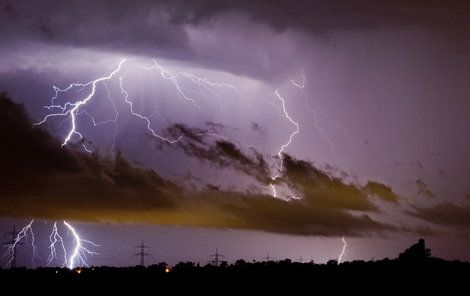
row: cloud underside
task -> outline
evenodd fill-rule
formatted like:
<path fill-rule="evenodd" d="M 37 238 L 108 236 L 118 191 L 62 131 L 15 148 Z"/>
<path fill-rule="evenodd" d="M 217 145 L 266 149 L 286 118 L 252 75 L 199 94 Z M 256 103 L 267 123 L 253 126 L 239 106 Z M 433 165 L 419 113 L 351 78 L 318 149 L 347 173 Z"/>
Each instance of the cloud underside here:
<path fill-rule="evenodd" d="M 199 62 L 216 67 L 226 67 L 226 61 L 220 61 L 220 57 L 205 56 L 204 49 L 198 49 L 188 28 L 205 29 L 217 26 L 219 20 L 230 22 L 234 14 L 239 18 L 233 22 L 242 25 L 261 23 L 267 32 L 300 31 L 316 37 L 335 34 L 339 32 L 368 31 L 386 28 L 399 28 L 411 26 L 421 26 L 443 30 L 452 30 L 454 36 L 463 36 L 462 41 L 467 44 L 466 37 L 470 28 L 470 4 L 466 0 L 440 1 L 389 1 L 378 3 L 374 0 L 356 1 L 314 1 L 306 0 L 293 2 L 288 0 L 268 1 L 195 0 L 157 1 L 140 1 L 137 6 L 132 0 L 109 0 L 86 2 L 68 0 L 58 1 L 45 0 L 33 1 L 21 0 L 7 1 L 0 3 L 0 39 L 4 45 L 17 41 L 31 41 L 49 44 L 71 46 L 75 48 L 90 48 L 108 51 L 147 55 Z M 248 72 L 231 65 L 232 70 Z"/>
<path fill-rule="evenodd" d="M 418 218 L 440 225 L 452 227 L 453 229 L 464 230 L 470 230 L 470 202 L 466 201 L 466 202 L 459 204 L 454 204 L 447 202 L 443 202 L 430 207 L 424 208 L 414 208 L 415 211 L 410 213 L 409 214 Z"/>
<path fill-rule="evenodd" d="M 285 170 L 278 182 L 286 185 L 303 196 L 301 200 L 284 201 L 258 192 L 213 189 L 191 190 L 184 185 L 162 177 L 152 170 L 132 165 L 119 155 L 112 160 L 78 152 L 72 148 L 60 148 L 60 144 L 44 130 L 32 127 L 22 106 L 12 102 L 5 93 L 0 98 L 0 133 L 3 143 L 0 148 L 0 215 L 4 217 L 29 217 L 77 219 L 87 221 L 110 222 L 139 222 L 175 225 L 201 226 L 258 230 L 281 233 L 308 235 L 359 235 L 395 230 L 393 226 L 373 220 L 366 214 L 379 211 L 371 200 L 377 198 L 390 202 L 396 202 L 398 198 L 389 187 L 375 182 L 360 186 L 348 184 L 316 168 L 310 162 L 296 159 L 289 155 L 285 155 Z M 251 154 L 245 153 L 230 142 L 218 141 L 211 145 L 198 138 L 188 136 L 180 147 L 187 153 L 193 150 L 193 155 L 204 161 L 209 161 L 218 165 L 230 167 L 252 177 L 261 184 L 266 184 L 268 170 L 262 155 L 253 150 Z"/>
<path fill-rule="evenodd" d="M 406 1 L 395 0 L 378 3 L 374 0 L 352 1 L 335 0 L 329 1 L 316 1 L 306 0 L 296 1 L 294 6 L 290 0 L 264 0 L 260 1 L 242 0 L 207 0 L 141 1 L 138 6 L 131 0 L 111 0 L 95 1 L 86 5 L 77 1 L 67 0 L 58 1 L 42 0 L 33 2 L 25 0 L 7 1 L 2 2 L 0 7 L 1 19 L 0 24 L 13 28 L 14 32 L 2 32 L 7 36 L 14 33 L 51 42 L 76 43 L 73 45 L 103 45 L 112 41 L 120 45 L 147 47 L 159 44 L 159 48 L 166 47 L 187 45 L 188 38 L 182 25 L 204 26 L 210 25 L 213 20 L 232 14 L 244 15 L 254 22 L 262 23 L 277 31 L 292 29 L 320 34 L 340 31 L 363 30 L 372 30 L 383 27 L 392 27 L 414 25 L 449 27 L 468 29 L 470 24 L 467 0 L 452 0 L 444 2 Z M 54 3 L 54 10 L 50 9 L 50 4 Z"/>

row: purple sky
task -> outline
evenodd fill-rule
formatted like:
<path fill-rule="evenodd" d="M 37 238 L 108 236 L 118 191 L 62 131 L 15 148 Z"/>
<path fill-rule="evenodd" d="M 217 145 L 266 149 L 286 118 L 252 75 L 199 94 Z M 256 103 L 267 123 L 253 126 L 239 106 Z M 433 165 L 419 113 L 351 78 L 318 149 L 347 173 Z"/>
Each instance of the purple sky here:
<path fill-rule="evenodd" d="M 12 101 L 23 104 L 29 120 L 17 105 L 3 107 L 4 123 L 0 129 L 8 146 L 2 149 L 0 231 L 10 231 L 12 224 L 23 225 L 34 218 L 39 250 L 37 264 L 45 266 L 50 231 L 54 221 L 71 220 L 83 236 L 99 244 L 90 264 L 131 265 L 133 246 L 143 239 L 156 255 L 152 262 L 190 260 L 205 263 L 216 247 L 231 260 L 240 258 L 261 260 L 267 253 L 276 258 L 311 259 L 322 262 L 340 255 L 343 234 L 347 239 L 346 260 L 393 257 L 418 238 L 424 237 L 436 256 L 469 260 L 467 252 L 470 221 L 470 118 L 470 50 L 470 9 L 466 1 L 451 1 L 444 4 L 395 1 L 362 1 L 354 4 L 349 1 L 176 1 L 99 1 L 3 1 L 0 5 L 0 90 L 7 91 Z M 40 127 L 30 127 L 61 108 L 46 109 L 54 95 L 54 86 L 63 90 L 72 83 L 87 83 L 117 71 L 96 86 L 95 94 L 74 112 L 76 133 L 60 148 L 74 126 L 70 115 L 49 118 Z M 64 106 L 64 114 L 93 91 L 90 85 L 60 92 L 53 103 Z M 19 263 L 29 265 L 31 249 L 22 248 Z M 278 152 L 291 139 L 279 159 Z M 70 240 L 65 228 L 59 229 Z"/>

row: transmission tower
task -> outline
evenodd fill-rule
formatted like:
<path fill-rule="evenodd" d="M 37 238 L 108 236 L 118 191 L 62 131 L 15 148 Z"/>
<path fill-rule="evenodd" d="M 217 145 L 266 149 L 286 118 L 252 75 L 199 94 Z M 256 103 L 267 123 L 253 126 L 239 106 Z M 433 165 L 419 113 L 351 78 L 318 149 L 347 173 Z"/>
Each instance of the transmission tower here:
<path fill-rule="evenodd" d="M 12 260 L 10 266 L 10 268 L 14 268 L 16 267 L 17 259 L 17 247 L 22 245 L 25 243 L 17 242 L 15 245 L 15 241 L 16 239 L 18 234 L 16 230 L 16 225 L 13 225 L 13 230 L 9 232 L 4 233 L 4 237 L 8 237 L 7 236 L 11 237 L 11 239 L 4 243 L 2 245 L 7 248 L 14 246 L 12 252 L 13 259 Z"/>
<path fill-rule="evenodd" d="M 139 246 L 135 246 L 135 249 L 140 251 L 137 253 L 133 254 L 133 256 L 138 257 L 140 257 L 140 265 L 145 266 L 145 257 L 151 257 L 153 256 L 149 253 L 146 253 L 145 251 L 146 249 L 150 250 L 150 247 L 145 245 L 144 246 L 144 241 L 142 240 L 140 245 Z"/>
<path fill-rule="evenodd" d="M 261 258 L 264 259 L 266 260 L 264 261 L 272 261 L 273 260 L 272 256 L 271 258 L 268 252 L 267 255 L 268 256 Z"/>
<path fill-rule="evenodd" d="M 224 258 L 225 256 L 219 253 L 217 247 L 216 250 L 215 254 L 209 255 L 210 258 L 212 258 L 214 259 L 209 262 L 211 263 L 215 266 L 218 267 L 221 261 L 220 262 L 220 258 Z"/>

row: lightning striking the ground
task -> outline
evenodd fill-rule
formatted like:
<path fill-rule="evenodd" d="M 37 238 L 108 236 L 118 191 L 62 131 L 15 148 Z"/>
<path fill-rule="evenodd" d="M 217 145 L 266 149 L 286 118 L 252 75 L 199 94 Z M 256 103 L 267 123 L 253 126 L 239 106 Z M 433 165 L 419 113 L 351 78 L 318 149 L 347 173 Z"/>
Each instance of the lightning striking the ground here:
<path fill-rule="evenodd" d="M 94 255 L 99 253 L 90 250 L 84 245 L 89 245 L 97 247 L 100 246 L 89 240 L 82 239 L 76 231 L 74 227 L 71 226 L 68 222 L 64 221 L 64 224 L 69 230 L 73 234 L 75 246 L 71 255 L 67 262 L 67 266 L 72 269 L 76 266 L 84 266 L 82 265 L 88 266 L 87 259 L 86 261 L 88 255 Z"/>
<path fill-rule="evenodd" d="M 338 263 L 341 263 L 347 247 L 347 243 L 344 236 L 342 238 L 343 246 L 342 250 L 339 256 L 338 257 Z"/>
<path fill-rule="evenodd" d="M 34 221 L 34 219 L 33 219 L 20 231 L 14 239 L 13 243 L 9 245 L 6 251 L 5 256 L 9 256 L 10 258 L 7 263 L 6 266 L 7 268 L 11 267 L 12 262 L 15 260 L 16 256 L 16 249 L 23 239 L 27 240 L 28 236 L 28 232 L 31 238 L 31 244 L 33 252 L 32 257 L 32 262 L 34 267 L 35 265 L 36 247 L 34 241 L 35 243 L 35 238 L 34 233 L 32 229 L 32 225 Z"/>
<path fill-rule="evenodd" d="M 90 249 L 90 247 L 99 247 L 99 245 L 91 241 L 81 238 L 77 231 L 70 223 L 63 221 L 64 225 L 73 237 L 73 242 L 74 246 L 72 252 L 68 252 L 67 251 L 64 237 L 60 235 L 57 222 L 54 222 L 49 238 L 50 244 L 48 248 L 49 252 L 46 262 L 46 266 L 52 266 L 58 260 L 60 252 L 63 256 L 63 263 L 59 266 L 63 267 L 66 266 L 71 269 L 72 269 L 78 266 L 88 266 L 87 257 L 98 253 Z M 37 251 L 37 248 L 35 244 L 35 236 L 32 227 L 34 222 L 34 218 L 19 232 L 7 249 L 4 256 L 9 258 L 6 264 L 6 268 L 12 267 L 12 263 L 16 260 L 16 250 L 19 245 L 23 244 L 23 240 L 27 241 L 28 237 L 30 237 L 32 249 L 32 266 L 35 267 L 35 259 Z M 66 257 L 68 253 L 71 254 L 70 257 Z"/>
<path fill-rule="evenodd" d="M 50 244 L 49 248 L 50 252 L 49 256 L 47 260 L 47 266 L 50 266 L 53 262 L 53 260 L 57 260 L 58 259 L 56 247 L 56 244 L 59 243 L 63 253 L 64 259 L 62 266 L 63 267 L 67 265 L 67 253 L 62 236 L 59 234 L 57 226 L 57 222 L 54 222 L 53 228 L 49 238 L 50 238 Z"/>

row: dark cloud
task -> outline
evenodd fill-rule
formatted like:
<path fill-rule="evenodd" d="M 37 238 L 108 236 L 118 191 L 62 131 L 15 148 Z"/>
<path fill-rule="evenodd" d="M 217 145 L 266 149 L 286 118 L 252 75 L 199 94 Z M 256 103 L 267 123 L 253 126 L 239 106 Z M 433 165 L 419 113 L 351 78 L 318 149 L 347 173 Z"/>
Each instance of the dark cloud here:
<path fill-rule="evenodd" d="M 70 1 L 55 1 L 44 0 L 35 2 L 25 1 L 3 1 L 0 9 L 0 24 L 2 28 L 0 38 L 8 40 L 22 39 L 29 41 L 38 41 L 51 44 L 69 45 L 84 48 L 88 47 L 105 49 L 113 51 L 130 52 L 144 54 L 170 54 L 170 49 L 173 56 L 183 56 L 189 51 L 188 38 L 184 28 L 172 25 L 162 3 L 150 1 L 142 1 L 139 6 L 132 1 L 88 1 L 84 2 Z"/>
<path fill-rule="evenodd" d="M 399 198 L 390 187 L 377 182 L 373 182 L 369 181 L 364 187 L 353 184 L 348 184 L 339 178 L 332 176 L 317 168 L 310 162 L 303 160 L 299 160 L 287 154 L 284 154 L 284 170 L 282 176 L 282 181 L 286 182 L 293 190 L 300 193 L 306 201 L 320 207 L 324 207 L 334 209 L 339 209 L 365 211 L 376 211 L 378 210 L 368 197 L 372 195 L 388 202 L 397 202 Z"/>
<path fill-rule="evenodd" d="M 439 25 L 466 26 L 470 24 L 469 18 L 470 14 L 468 9 L 470 5 L 466 0 L 458 0 L 442 2 L 436 1 L 402 1 L 398 0 L 386 1 L 347 1 L 343 0 L 323 1 L 314 1 L 308 0 L 292 2 L 287 0 L 278 0 L 272 1 L 268 0 L 254 1 L 247 0 L 237 1 L 233 0 L 217 1 L 201 0 L 197 1 L 174 1 L 171 10 L 172 19 L 178 22 L 205 23 L 215 16 L 229 12 L 238 12 L 249 15 L 253 20 L 265 23 L 277 30 L 283 30 L 294 28 L 316 33 L 322 33 L 340 30 L 375 29 L 385 26 L 424 25 Z"/>
<path fill-rule="evenodd" d="M 252 228 L 252 225 L 257 225 L 258 229 L 268 230 L 274 232 L 304 235 L 313 234 L 326 236 L 333 235 L 361 235 L 367 233 L 375 233 L 396 230 L 393 226 L 377 222 L 364 214 L 358 216 L 354 216 L 343 210 L 327 208 L 315 205 L 308 200 L 292 200 L 288 202 L 278 199 L 272 198 L 271 196 L 251 194 L 248 196 L 245 194 L 237 192 L 227 192 L 215 190 L 205 193 L 198 198 L 198 205 L 203 207 L 208 204 L 212 204 L 216 206 L 210 209 L 212 215 L 217 215 L 222 223 L 230 223 L 221 226 L 241 228 Z"/>
<path fill-rule="evenodd" d="M 448 34 L 454 36 L 466 36 L 470 27 L 470 5 L 467 1 L 459 0 L 440 2 L 415 1 L 411 3 L 400 1 L 346 1 L 342 0 L 328 1 L 296 1 L 295 6 L 291 1 L 283 0 L 272 1 L 230 0 L 160 1 L 104 0 L 98 1 L 46 0 L 32 1 L 22 0 L 10 1 L 0 3 L 0 36 L 3 46 L 17 41 L 38 42 L 54 45 L 63 45 L 78 48 L 89 48 L 114 52 L 163 57 L 200 63 L 210 67 L 229 69 L 233 71 L 267 76 L 271 75 L 268 70 L 277 70 L 270 67 L 264 70 L 257 70 L 252 67 L 236 65 L 219 56 L 230 51 L 224 44 L 219 44 L 216 37 L 210 48 L 223 48 L 215 52 L 202 48 L 199 52 L 186 27 L 206 28 L 223 18 L 229 22 L 248 24 L 245 15 L 253 22 L 264 24 L 275 31 L 291 30 L 304 32 L 318 37 L 338 32 L 357 30 L 373 30 L 385 27 L 399 27 L 411 25 L 421 25 L 427 27 L 450 28 L 465 32 L 462 34 Z M 278 64 L 280 56 L 268 54 L 268 50 L 264 50 L 262 56 L 275 60 Z M 225 18 L 228 15 L 243 16 L 233 19 Z M 246 63 L 252 63 L 257 61 L 246 58 Z M 221 29 L 217 34 L 227 33 Z M 465 42 L 467 38 L 456 38 Z M 262 67 L 261 62 L 257 67 Z"/>
<path fill-rule="evenodd" d="M 185 136 L 174 146 L 182 149 L 186 154 L 194 157 L 200 160 L 204 160 L 216 165 L 221 168 L 232 168 L 256 178 L 260 182 L 264 184 L 269 184 L 269 169 L 267 163 L 262 154 L 250 147 L 247 152 L 242 151 L 233 143 L 218 136 L 213 134 L 213 131 L 196 128 L 191 128 L 181 124 L 174 124 L 166 130 L 170 135 L 174 136 L 183 134 Z M 219 126 L 217 131 L 219 133 L 221 127 Z"/>
<path fill-rule="evenodd" d="M 460 31 L 439 35 L 436 43 L 453 39 L 453 44 L 467 52 L 469 42 L 466 34 L 459 33 L 468 27 L 470 17 L 466 18 L 468 9 L 458 9 L 460 2 L 440 4 L 411 4 L 399 2 L 379 3 L 369 0 L 352 3 L 348 1 L 296 1 L 295 6 L 289 1 L 183 1 L 159 1 L 103 0 L 99 1 L 45 0 L 32 1 L 22 0 L 7 0 L 0 3 L 0 53 L 11 61 L 2 66 L 8 69 L 25 65 L 24 58 L 29 56 L 28 67 L 45 69 L 44 58 L 36 57 L 45 52 L 54 52 L 52 65 L 57 65 L 57 60 L 65 63 L 71 58 L 75 60 L 89 60 L 93 57 L 112 57 L 133 56 L 175 60 L 184 65 L 225 71 L 233 74 L 273 83 L 289 79 L 302 68 L 308 67 L 312 60 L 312 53 L 325 44 L 324 40 L 331 40 L 331 48 L 335 48 L 337 43 L 345 42 L 354 47 L 355 42 L 365 42 L 352 33 L 352 40 L 344 39 L 344 32 L 374 30 L 380 28 L 398 27 L 401 32 L 387 31 L 386 40 L 397 40 L 397 43 L 409 44 L 402 25 L 422 25 L 426 28 L 452 28 Z M 329 37 L 339 32 L 338 39 Z M 61 71 L 68 67 L 62 66 Z"/>
<path fill-rule="evenodd" d="M 368 198 L 363 194 L 359 188 L 351 184 L 346 184 L 338 178 L 330 176 L 324 172 L 313 166 L 310 162 L 296 159 L 290 155 L 284 154 L 284 168 L 282 179 L 294 190 L 299 190 L 301 194 L 305 199 L 314 204 L 321 207 L 365 211 L 373 211 L 377 210 Z"/>
<path fill-rule="evenodd" d="M 297 159 L 289 154 L 283 154 L 283 165 L 284 169 L 281 176 L 275 183 L 281 184 L 285 183 L 307 202 L 313 205 L 326 208 L 336 209 L 366 211 L 374 211 L 378 210 L 369 197 L 376 197 L 387 202 L 398 203 L 399 197 L 390 187 L 378 182 L 370 181 L 364 186 L 353 184 L 347 184 L 343 180 L 315 167 L 311 162 Z M 233 143 L 226 140 L 213 140 L 212 135 L 203 130 L 178 124 L 170 127 L 167 131 L 172 135 L 182 134 L 187 135 L 178 143 L 178 147 L 182 148 L 185 153 L 198 159 L 203 160 L 223 168 L 231 168 L 250 176 L 255 177 L 260 183 L 267 185 L 272 182 L 269 167 L 263 155 L 251 148 L 242 150 Z M 346 173 L 340 172 L 346 178 Z"/>
<path fill-rule="evenodd" d="M 278 184 L 287 183 L 290 188 L 301 196 L 307 201 L 318 206 L 328 208 L 366 211 L 377 210 L 369 197 L 376 197 L 387 202 L 397 203 L 399 199 L 398 195 L 388 186 L 378 182 L 370 181 L 364 186 L 352 184 L 346 184 L 342 179 L 334 177 L 326 172 L 315 167 L 311 162 L 297 159 L 289 154 L 283 154 L 284 168 L 282 177 L 276 181 Z M 186 154 L 211 163 L 224 168 L 232 168 L 247 175 L 254 177 L 262 184 L 267 185 L 272 182 L 268 165 L 262 154 L 251 148 L 247 151 L 243 151 L 230 141 L 222 140 L 210 141 L 212 136 L 208 136 L 208 132 L 178 124 L 169 128 L 169 133 L 174 136 L 178 134 L 190 135 L 177 144 Z M 343 177 L 347 177 L 347 173 L 341 172 Z"/>
<path fill-rule="evenodd" d="M 6 95 L 2 94 L 0 102 L 2 115 L 4 119 L 0 125 L 0 134 L 4 143 L 0 148 L 1 168 L 2 177 L 0 183 L 3 207 L 3 216 L 8 213 L 8 209 L 12 210 L 11 215 L 19 214 L 26 211 L 25 207 L 33 206 L 48 211 L 44 206 L 48 205 L 49 209 L 67 207 L 72 208 L 76 206 L 86 212 L 88 208 L 95 209 L 105 208 L 110 209 L 131 207 L 136 208 L 151 207 L 171 207 L 175 204 L 170 197 L 179 192 L 179 188 L 174 184 L 163 179 L 150 170 L 133 167 L 119 156 L 112 161 L 69 151 L 65 146 L 62 150 L 59 142 L 54 139 L 46 132 L 38 128 L 34 128 L 27 118 L 23 108 L 7 99 Z M 152 195 L 158 195 L 159 199 L 153 199 Z"/>
<path fill-rule="evenodd" d="M 164 224 L 252 229 L 283 233 L 310 235 L 359 235 L 394 230 L 393 226 L 378 222 L 370 218 L 364 211 L 376 210 L 367 200 L 367 196 L 354 186 L 344 184 L 339 180 L 327 176 L 307 163 L 286 156 L 289 181 L 303 186 L 307 198 L 288 202 L 263 194 L 222 190 L 215 185 L 203 190 L 190 190 L 181 184 L 163 178 L 153 171 L 130 164 L 119 155 L 113 161 L 96 156 L 76 152 L 74 148 L 60 148 L 60 144 L 45 131 L 32 126 L 21 106 L 10 101 L 4 93 L 0 97 L 0 134 L 4 144 L 0 146 L 0 169 L 2 176 L 0 180 L 0 215 L 4 217 L 30 217 L 78 219 L 88 221 L 102 221 L 143 222 Z M 218 141 L 214 144 L 215 161 L 227 161 L 238 162 L 240 166 L 253 166 L 257 163 L 243 153 L 230 142 Z M 303 169 L 307 175 L 306 180 L 315 182 L 310 185 L 298 178 Z M 362 214 L 351 215 L 346 209 L 363 210 Z"/>
<path fill-rule="evenodd" d="M 433 197 L 435 196 L 434 192 L 430 190 L 424 181 L 420 179 L 417 179 L 416 182 L 415 182 L 418 189 L 417 188 L 417 193 L 418 195 L 422 195 L 428 197 Z"/>
<path fill-rule="evenodd" d="M 461 204 L 454 204 L 447 202 L 443 202 L 431 207 L 425 208 L 419 208 L 415 207 L 415 212 L 411 213 L 410 214 L 421 219 L 434 223 L 443 225 L 448 226 L 459 229 L 470 229 L 470 202 L 467 201 Z"/>

